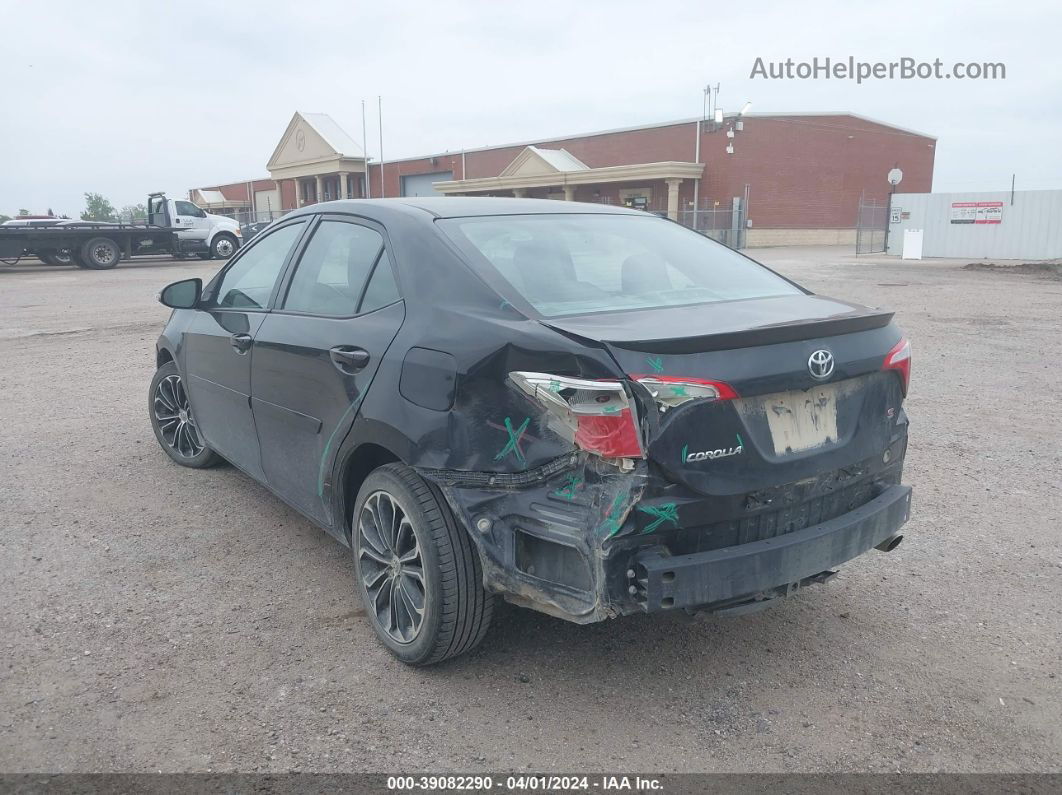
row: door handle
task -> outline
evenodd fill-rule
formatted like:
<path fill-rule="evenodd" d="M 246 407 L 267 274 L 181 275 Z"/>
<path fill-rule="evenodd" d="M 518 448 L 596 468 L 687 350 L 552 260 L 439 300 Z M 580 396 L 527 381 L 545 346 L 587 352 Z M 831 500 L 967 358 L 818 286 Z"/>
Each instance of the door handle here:
<path fill-rule="evenodd" d="M 230 343 L 237 353 L 242 355 L 248 352 L 253 342 L 253 338 L 247 334 L 232 334 L 230 337 Z"/>
<path fill-rule="evenodd" d="M 329 355 L 334 365 L 341 371 L 349 374 L 360 370 L 367 366 L 370 360 L 370 354 L 363 349 L 352 346 L 337 346 L 330 349 Z"/>

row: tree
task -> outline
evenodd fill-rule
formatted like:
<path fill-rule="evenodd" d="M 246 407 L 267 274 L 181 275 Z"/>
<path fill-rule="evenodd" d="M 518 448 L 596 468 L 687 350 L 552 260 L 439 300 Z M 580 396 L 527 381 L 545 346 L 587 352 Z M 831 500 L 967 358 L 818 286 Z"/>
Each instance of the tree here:
<path fill-rule="evenodd" d="M 97 221 L 112 222 L 117 220 L 115 209 L 111 203 L 104 197 L 100 194 L 94 193 L 85 193 L 86 209 L 81 214 L 81 220 L 90 221 Z"/>
<path fill-rule="evenodd" d="M 18 214 L 20 216 L 26 216 L 30 215 L 30 213 L 28 209 L 19 209 Z"/>
<path fill-rule="evenodd" d="M 120 219 L 124 222 L 143 221 L 147 219 L 147 211 L 144 203 L 140 203 L 133 205 L 127 205 L 122 208 L 119 214 Z"/>
<path fill-rule="evenodd" d="M 9 220 L 10 220 L 10 216 L 8 216 L 4 214 L 0 214 L 0 224 L 1 224 Z"/>

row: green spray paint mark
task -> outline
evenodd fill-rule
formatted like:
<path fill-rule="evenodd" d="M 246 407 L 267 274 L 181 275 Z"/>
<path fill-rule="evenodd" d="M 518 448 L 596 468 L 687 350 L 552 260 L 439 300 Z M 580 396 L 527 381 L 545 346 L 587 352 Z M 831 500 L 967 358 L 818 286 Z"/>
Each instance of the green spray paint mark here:
<path fill-rule="evenodd" d="M 499 305 L 499 309 L 504 310 L 513 306 L 508 300 L 503 299 Z"/>
<path fill-rule="evenodd" d="M 736 438 L 738 443 L 738 446 L 743 448 L 744 444 L 742 438 L 740 434 L 736 434 Z"/>
<path fill-rule="evenodd" d="M 530 417 L 526 417 L 518 429 L 514 429 L 510 417 L 506 417 L 504 421 L 508 436 L 508 440 L 501 450 L 494 458 L 495 461 L 499 461 L 506 457 L 509 453 L 513 453 L 520 463 L 525 463 L 525 458 L 523 452 L 519 445 L 520 441 L 530 422 Z"/>
<path fill-rule="evenodd" d="M 609 405 L 611 406 L 606 406 L 603 410 L 603 414 L 616 414 L 621 410 L 616 406 Z"/>
<path fill-rule="evenodd" d="M 336 435 L 340 429 L 344 427 L 347 419 L 352 413 L 356 411 L 367 390 L 355 399 L 341 417 L 328 439 L 322 453 L 319 465 L 319 471 L 317 487 L 317 493 L 318 497 L 323 497 L 323 487 L 325 468 L 331 447 Z"/>
<path fill-rule="evenodd" d="M 657 518 L 643 529 L 643 533 L 648 533 L 652 532 L 665 522 L 670 522 L 676 527 L 678 527 L 678 515 L 677 508 L 675 503 L 668 503 L 658 506 L 638 506 L 638 510 Z"/>
<path fill-rule="evenodd" d="M 583 485 L 583 481 L 574 474 L 569 474 L 566 479 L 566 485 L 553 492 L 554 495 L 569 500 L 573 500 L 578 489 Z"/>
<path fill-rule="evenodd" d="M 681 453 L 680 463 L 686 463 L 688 452 L 688 444 L 683 446 Z"/>
<path fill-rule="evenodd" d="M 549 384 L 549 391 L 555 393 L 559 393 L 561 389 L 561 385 L 558 380 L 552 379 Z"/>
<path fill-rule="evenodd" d="M 672 395 L 676 397 L 689 397 L 686 387 L 681 385 L 674 385 L 671 387 L 672 391 Z"/>
<path fill-rule="evenodd" d="M 600 529 L 604 529 L 608 531 L 605 537 L 610 538 L 620 531 L 622 524 L 621 517 L 624 498 L 628 495 L 621 493 L 616 496 L 604 521 L 600 526 Z"/>
<path fill-rule="evenodd" d="M 654 357 L 647 358 L 647 362 L 652 369 L 656 373 L 660 373 L 663 371 L 664 367 L 661 357 L 658 356 Z"/>

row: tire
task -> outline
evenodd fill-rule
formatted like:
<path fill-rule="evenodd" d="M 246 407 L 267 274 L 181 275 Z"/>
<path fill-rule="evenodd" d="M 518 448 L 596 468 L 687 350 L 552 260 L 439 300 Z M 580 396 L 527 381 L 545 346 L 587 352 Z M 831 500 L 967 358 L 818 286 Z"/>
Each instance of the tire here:
<path fill-rule="evenodd" d="M 80 255 L 85 267 L 92 269 L 112 269 L 120 262 L 122 254 L 121 248 L 116 241 L 105 237 L 97 237 L 89 240 L 81 246 Z"/>
<path fill-rule="evenodd" d="M 148 398 L 149 417 L 157 440 L 165 452 L 178 464 L 192 468 L 207 468 L 222 462 L 221 458 L 205 444 L 192 416 L 184 389 L 182 377 L 175 363 L 171 361 L 159 367 L 151 382 Z"/>
<path fill-rule="evenodd" d="M 210 247 L 210 252 L 211 258 L 218 259 L 227 259 L 235 254 L 239 247 L 238 241 L 233 235 L 226 233 L 220 233 L 214 237 Z"/>
<path fill-rule="evenodd" d="M 51 250 L 38 253 L 38 258 L 42 260 L 45 264 L 56 266 L 68 266 L 74 264 L 73 258 L 70 251 L 65 250 Z"/>
<path fill-rule="evenodd" d="M 415 666 L 431 665 L 467 652 L 479 644 L 489 628 L 494 606 L 494 597 L 483 588 L 479 556 L 467 531 L 459 526 L 438 490 L 405 465 L 388 464 L 372 472 L 359 490 L 352 519 L 351 546 L 354 558 L 357 590 L 379 640 L 402 662 Z M 391 515 L 390 526 L 399 528 L 388 536 L 373 531 L 388 525 L 387 501 L 398 508 Z M 421 597 L 420 623 L 414 629 L 417 595 Z M 415 552 L 420 562 L 421 588 L 417 587 Z M 412 620 L 403 632 L 401 614 Z M 396 612 L 391 611 L 391 597 L 395 597 Z M 400 584 L 398 590 L 389 586 L 393 581 Z M 409 522 L 397 518 L 400 511 Z M 410 533 L 417 546 L 411 548 Z M 390 554 L 391 565 L 383 564 Z"/>
<path fill-rule="evenodd" d="M 89 267 L 82 258 L 79 249 L 75 248 L 70 251 L 72 264 L 81 269 L 88 269 Z"/>

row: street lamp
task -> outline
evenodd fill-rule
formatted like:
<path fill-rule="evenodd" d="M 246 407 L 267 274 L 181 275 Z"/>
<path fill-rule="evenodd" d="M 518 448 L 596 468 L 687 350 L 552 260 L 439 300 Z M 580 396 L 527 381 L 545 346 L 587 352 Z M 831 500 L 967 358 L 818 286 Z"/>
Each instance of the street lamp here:
<path fill-rule="evenodd" d="M 886 255 L 888 252 L 888 242 L 891 223 L 891 210 L 893 197 L 896 187 L 901 182 L 903 175 L 903 171 L 897 165 L 888 172 L 887 179 L 891 186 L 888 200 L 884 241 L 884 248 Z"/>

